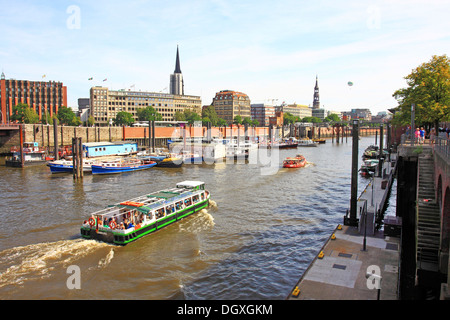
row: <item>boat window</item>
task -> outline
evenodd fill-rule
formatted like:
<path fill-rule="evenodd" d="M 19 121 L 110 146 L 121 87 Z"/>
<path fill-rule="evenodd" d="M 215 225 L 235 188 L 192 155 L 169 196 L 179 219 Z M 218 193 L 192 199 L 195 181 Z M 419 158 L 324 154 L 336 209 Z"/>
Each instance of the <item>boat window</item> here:
<path fill-rule="evenodd" d="M 159 208 L 161 209 L 157 209 L 155 215 L 157 220 L 158 219 L 159 219 L 165 216 L 165 212 L 164 208 Z"/>
<path fill-rule="evenodd" d="M 196 195 L 192 197 L 193 202 L 195 203 L 199 201 L 199 195 Z"/>
<path fill-rule="evenodd" d="M 169 214 L 175 212 L 175 208 L 173 203 L 172 205 L 167 206 L 166 209 L 166 213 Z"/>
<path fill-rule="evenodd" d="M 184 200 L 185 206 L 190 206 L 192 203 L 191 198 L 188 198 Z"/>
<path fill-rule="evenodd" d="M 175 203 L 176 211 L 178 211 L 182 209 L 183 208 L 182 205 L 182 201 L 179 201 Z"/>
<path fill-rule="evenodd" d="M 204 193 L 201 193 L 201 200 L 204 200 L 205 196 Z"/>

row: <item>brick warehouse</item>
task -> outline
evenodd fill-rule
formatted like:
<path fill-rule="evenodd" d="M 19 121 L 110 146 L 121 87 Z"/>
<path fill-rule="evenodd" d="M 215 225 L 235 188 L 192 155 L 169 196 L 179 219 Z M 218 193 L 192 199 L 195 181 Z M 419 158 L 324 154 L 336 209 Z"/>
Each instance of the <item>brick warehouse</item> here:
<path fill-rule="evenodd" d="M 0 79 L 0 123 L 8 123 L 14 106 L 20 103 L 26 104 L 36 111 L 40 119 L 46 114 L 51 117 L 58 112 L 58 109 L 62 106 L 67 106 L 67 87 L 61 82 L 50 81 L 46 82 L 42 81 L 37 81 L 6 79 L 3 72 Z"/>

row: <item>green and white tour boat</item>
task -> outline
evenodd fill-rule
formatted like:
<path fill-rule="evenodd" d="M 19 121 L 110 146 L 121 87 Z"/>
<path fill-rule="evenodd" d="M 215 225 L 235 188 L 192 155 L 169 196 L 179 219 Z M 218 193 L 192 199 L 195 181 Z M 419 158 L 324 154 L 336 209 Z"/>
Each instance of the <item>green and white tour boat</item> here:
<path fill-rule="evenodd" d="M 81 234 L 83 238 L 90 239 L 121 245 L 125 245 L 142 237 L 165 227 L 201 210 L 209 206 L 210 194 L 205 188 L 204 182 L 198 181 L 185 181 L 177 184 L 175 188 L 171 188 L 138 197 L 112 205 L 104 209 L 94 213 L 84 222 L 81 228 Z"/>

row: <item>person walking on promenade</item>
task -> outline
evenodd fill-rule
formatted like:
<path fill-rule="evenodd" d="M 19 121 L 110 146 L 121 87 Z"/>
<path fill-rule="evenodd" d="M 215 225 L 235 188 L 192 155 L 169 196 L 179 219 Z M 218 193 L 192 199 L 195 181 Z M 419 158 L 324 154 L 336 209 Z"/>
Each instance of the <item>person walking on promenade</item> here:
<path fill-rule="evenodd" d="M 425 131 L 422 126 L 420 129 L 420 144 L 424 144 L 425 138 Z"/>
<path fill-rule="evenodd" d="M 433 127 L 430 132 L 430 143 L 433 144 L 434 144 L 436 136 L 436 132 L 434 127 Z"/>
<path fill-rule="evenodd" d="M 420 132 L 419 128 L 416 128 L 415 133 L 415 142 L 418 143 L 420 142 Z"/>

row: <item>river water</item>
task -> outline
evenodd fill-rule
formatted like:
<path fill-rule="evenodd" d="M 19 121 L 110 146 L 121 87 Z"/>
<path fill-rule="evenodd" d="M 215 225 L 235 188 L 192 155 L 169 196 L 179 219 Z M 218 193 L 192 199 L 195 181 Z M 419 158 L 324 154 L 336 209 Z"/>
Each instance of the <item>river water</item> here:
<path fill-rule="evenodd" d="M 154 168 L 145 171 L 109 176 L 85 175 L 82 181 L 75 181 L 71 174 L 51 174 L 46 166 L 19 168 L 0 167 L 0 222 L 0 299 L 7 299 L 219 299 L 253 299 L 270 300 L 285 299 L 291 290 L 337 225 L 341 223 L 350 202 L 352 142 L 350 137 L 347 142 L 332 144 L 330 140 L 316 148 L 304 148 L 280 150 L 278 155 L 272 154 L 272 166 L 260 160 L 255 163 L 192 164 L 177 168 Z M 91 213 L 117 202 L 172 186 L 183 180 L 202 180 L 211 194 L 212 204 L 208 209 L 128 245 L 123 247 L 82 239 L 79 233 L 80 224 Z M 308 161 L 307 167 L 296 169 L 283 169 L 280 164 L 284 158 L 302 153 Z M 68 289 L 69 266 L 78 266 L 80 271 L 80 289 Z M 362 137 L 359 146 L 360 155 L 369 144 L 374 144 L 374 137 Z M 359 176 L 359 193 L 369 181 Z"/>

